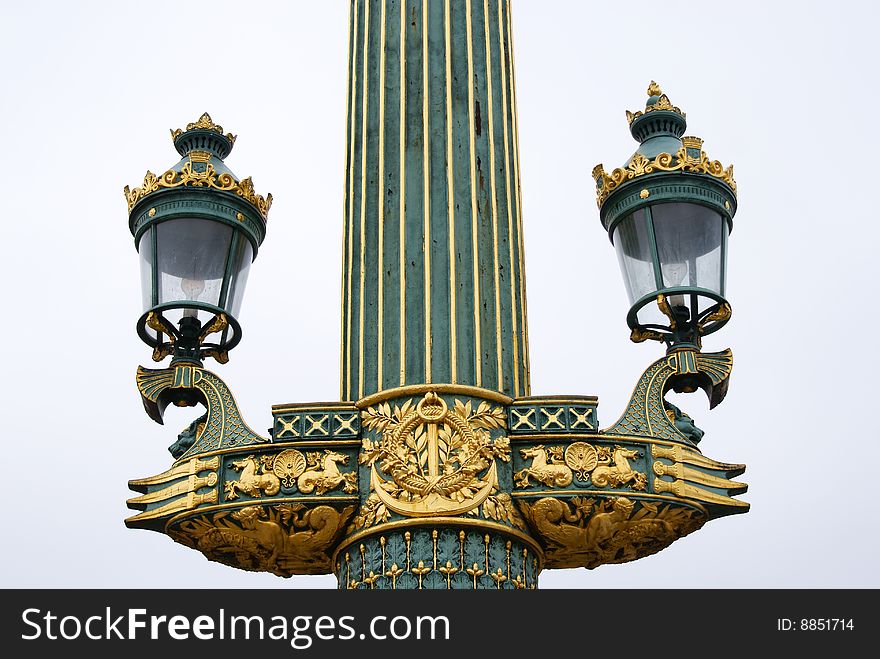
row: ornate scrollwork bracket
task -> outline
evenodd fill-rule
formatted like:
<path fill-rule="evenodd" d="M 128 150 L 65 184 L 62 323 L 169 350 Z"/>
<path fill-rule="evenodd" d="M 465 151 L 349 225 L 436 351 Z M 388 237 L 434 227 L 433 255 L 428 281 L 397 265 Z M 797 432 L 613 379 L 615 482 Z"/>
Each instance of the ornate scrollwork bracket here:
<path fill-rule="evenodd" d="M 733 363 L 732 353 L 729 349 L 718 353 L 702 353 L 695 350 L 676 350 L 651 365 L 642 375 L 624 413 L 619 420 L 603 433 L 608 434 L 648 436 L 680 442 L 695 446 L 697 441 L 692 434 L 686 434 L 681 428 L 675 417 L 671 418 L 663 396 L 670 390 L 682 393 L 688 393 L 700 388 L 707 394 L 712 409 L 725 398 Z"/>
<path fill-rule="evenodd" d="M 207 418 L 196 434 L 191 446 L 181 455 L 180 461 L 199 453 L 221 449 L 268 443 L 268 439 L 258 435 L 245 424 L 230 390 L 224 382 L 214 374 L 195 365 L 181 363 L 171 368 L 155 370 L 139 367 L 137 373 L 137 384 L 148 417 L 162 425 L 164 411 L 169 403 L 181 406 L 192 406 L 201 402 L 207 409 Z"/>

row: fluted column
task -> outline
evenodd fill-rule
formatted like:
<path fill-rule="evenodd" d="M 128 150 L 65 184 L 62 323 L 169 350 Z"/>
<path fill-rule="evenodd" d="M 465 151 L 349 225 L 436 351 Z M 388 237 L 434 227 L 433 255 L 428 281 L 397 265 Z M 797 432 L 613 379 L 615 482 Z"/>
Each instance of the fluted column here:
<path fill-rule="evenodd" d="M 509 4 L 506 0 L 352 0 L 351 15 L 343 249 L 341 399 L 353 401 L 382 390 L 410 384 L 449 383 L 481 386 L 515 397 L 529 394 L 528 353 L 516 117 Z"/>

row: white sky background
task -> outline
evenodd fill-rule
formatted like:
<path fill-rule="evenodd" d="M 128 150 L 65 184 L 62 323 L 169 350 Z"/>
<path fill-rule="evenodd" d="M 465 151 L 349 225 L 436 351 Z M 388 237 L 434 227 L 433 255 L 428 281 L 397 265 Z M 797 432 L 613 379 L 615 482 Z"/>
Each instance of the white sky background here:
<path fill-rule="evenodd" d="M 876 314 L 877 221 L 877 11 L 870 2 L 608 2 L 515 0 L 513 9 L 533 394 L 598 394 L 603 428 L 618 418 L 641 371 L 663 353 L 658 344 L 630 344 L 625 319 L 628 304 L 613 248 L 599 222 L 590 171 L 596 163 L 619 167 L 635 149 L 623 111 L 643 108 L 651 78 L 688 114 L 688 134 L 702 136 L 709 156 L 734 165 L 740 194 L 727 274 L 734 319 L 704 345 L 705 350 L 734 349 L 735 363 L 728 398 L 711 413 L 702 393 L 675 399 L 706 432 L 700 449 L 717 460 L 747 463 L 749 514 L 717 520 L 653 557 L 620 566 L 544 572 L 545 587 L 878 587 L 876 482 L 878 465 Z M 0 109 L 2 197 L 2 404 L 4 540 L 0 545 L 0 587 L 333 587 L 332 576 L 280 578 L 223 567 L 157 533 L 125 529 L 127 479 L 158 474 L 173 461 L 166 448 L 200 411 L 169 409 L 164 428 L 145 416 L 134 381 L 136 365 L 155 366 L 133 328 L 141 312 L 139 273 L 122 190 L 178 160 L 167 131 L 193 121 L 204 111 L 239 138 L 227 163 L 240 176 L 253 175 L 257 191 L 275 195 L 266 240 L 252 269 L 240 318 L 245 337 L 227 365 L 206 364 L 230 385 L 250 426 L 264 434 L 275 403 L 338 399 L 341 256 L 348 6 L 343 0 L 298 2 L 3 2 L 0 6 Z"/>

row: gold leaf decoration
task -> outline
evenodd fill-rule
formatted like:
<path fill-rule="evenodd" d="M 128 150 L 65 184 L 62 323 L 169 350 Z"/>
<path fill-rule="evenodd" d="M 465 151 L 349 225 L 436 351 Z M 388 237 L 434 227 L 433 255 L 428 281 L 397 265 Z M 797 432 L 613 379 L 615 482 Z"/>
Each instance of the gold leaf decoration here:
<path fill-rule="evenodd" d="M 390 510 L 407 515 L 454 514 L 475 510 L 485 501 L 496 480 L 495 460 L 510 461 L 510 446 L 507 437 L 492 437 L 490 431 L 505 428 L 506 416 L 502 407 L 493 407 L 485 401 L 477 403 L 455 399 L 450 406 L 434 392 L 429 392 L 420 400 L 410 399 L 400 406 L 391 407 L 388 403 L 377 404 L 362 411 L 363 427 L 381 434 L 380 441 L 364 440 L 359 463 L 373 467 L 372 483 L 377 496 Z"/>
<path fill-rule="evenodd" d="M 187 162 L 182 167 L 180 172 L 173 170 L 168 170 L 159 177 L 148 170 L 141 186 L 131 189 L 126 185 L 124 191 L 129 213 L 139 201 L 161 189 L 171 189 L 181 187 L 204 187 L 222 191 L 232 192 L 245 200 L 257 209 L 261 216 L 266 219 L 273 200 L 271 193 L 264 197 L 254 191 L 252 180 L 249 176 L 238 183 L 231 175 L 224 173 L 218 175 L 212 165 L 208 163 L 204 172 L 194 171 L 191 162 Z"/>
<path fill-rule="evenodd" d="M 223 135 L 224 133 L 223 127 L 214 123 L 209 114 L 205 111 L 196 122 L 190 122 L 186 127 L 186 131 L 199 129 L 204 130 L 210 130 Z M 180 129 L 173 129 L 171 132 L 172 140 L 176 140 L 184 131 Z M 233 145 L 237 137 L 228 132 L 225 136 Z"/>
<path fill-rule="evenodd" d="M 608 174 L 601 164 L 596 166 L 592 173 L 597 185 L 597 204 L 601 206 L 609 194 L 626 182 L 647 174 L 678 171 L 711 176 L 720 180 L 727 184 L 736 196 L 737 188 L 733 175 L 733 166 L 724 167 L 718 160 L 710 160 L 707 154 L 700 149 L 697 154 L 695 149 L 682 146 L 675 154 L 661 153 L 651 160 L 637 153 L 624 168 L 617 168 Z"/>

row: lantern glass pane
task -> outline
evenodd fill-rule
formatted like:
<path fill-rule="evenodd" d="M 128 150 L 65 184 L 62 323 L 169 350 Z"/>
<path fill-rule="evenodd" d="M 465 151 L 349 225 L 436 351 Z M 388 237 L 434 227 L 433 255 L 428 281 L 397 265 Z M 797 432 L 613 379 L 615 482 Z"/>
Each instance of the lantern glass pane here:
<path fill-rule="evenodd" d="M 722 232 L 722 246 L 721 281 L 721 295 L 726 297 L 726 274 L 729 250 L 729 225 L 723 221 Z"/>
<path fill-rule="evenodd" d="M 157 224 L 158 238 L 159 304 L 182 301 L 202 302 L 218 306 L 233 229 L 225 224 L 197 218 L 181 218 Z"/>
<path fill-rule="evenodd" d="M 656 284 L 647 227 L 646 211 L 641 209 L 625 217 L 616 227 L 613 233 L 613 241 L 618 257 L 627 293 L 631 305 L 649 293 L 656 290 Z"/>
<path fill-rule="evenodd" d="M 237 247 L 232 257 L 233 261 L 232 280 L 227 298 L 226 309 L 232 316 L 238 318 L 251 264 L 253 260 L 253 248 L 250 241 L 242 235 L 239 239 Z"/>
<path fill-rule="evenodd" d="M 142 300 L 143 311 L 147 311 L 153 306 L 152 293 L 152 283 L 153 279 L 152 272 L 154 260 L 153 255 L 153 228 L 151 227 L 144 232 L 141 236 L 138 245 L 138 250 L 140 265 Z"/>
<path fill-rule="evenodd" d="M 699 287 L 721 294 L 722 270 L 721 254 L 723 222 L 720 214 L 702 205 L 685 203 L 666 203 L 654 205 L 651 209 L 660 266 L 664 287 Z"/>

